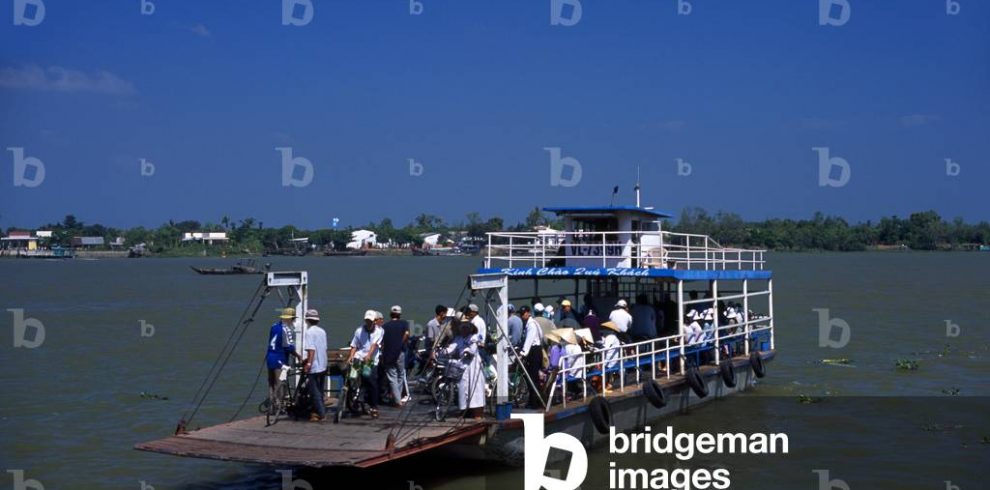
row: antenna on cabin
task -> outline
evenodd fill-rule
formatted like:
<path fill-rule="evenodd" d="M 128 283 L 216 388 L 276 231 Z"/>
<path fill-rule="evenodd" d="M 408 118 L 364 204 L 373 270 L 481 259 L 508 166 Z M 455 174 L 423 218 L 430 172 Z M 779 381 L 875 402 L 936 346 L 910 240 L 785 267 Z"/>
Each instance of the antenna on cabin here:
<path fill-rule="evenodd" d="M 635 188 L 636 206 L 638 209 L 641 205 L 640 194 L 640 168 L 637 164 L 637 176 Z"/>

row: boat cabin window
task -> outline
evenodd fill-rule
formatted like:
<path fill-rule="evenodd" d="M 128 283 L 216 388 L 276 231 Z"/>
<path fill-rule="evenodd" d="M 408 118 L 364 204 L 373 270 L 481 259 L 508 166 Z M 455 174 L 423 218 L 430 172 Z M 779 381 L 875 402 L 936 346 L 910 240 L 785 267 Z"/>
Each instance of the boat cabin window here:
<path fill-rule="evenodd" d="M 660 231 L 659 223 L 656 221 L 646 221 L 635 220 L 633 223 L 633 231 L 656 232 Z"/>
<path fill-rule="evenodd" d="M 601 232 L 613 232 L 618 231 L 618 219 L 614 217 L 575 217 L 571 219 L 572 231 L 578 233 L 572 237 L 573 243 L 600 243 L 602 239 Z M 616 241 L 617 235 L 606 235 L 606 241 Z"/>

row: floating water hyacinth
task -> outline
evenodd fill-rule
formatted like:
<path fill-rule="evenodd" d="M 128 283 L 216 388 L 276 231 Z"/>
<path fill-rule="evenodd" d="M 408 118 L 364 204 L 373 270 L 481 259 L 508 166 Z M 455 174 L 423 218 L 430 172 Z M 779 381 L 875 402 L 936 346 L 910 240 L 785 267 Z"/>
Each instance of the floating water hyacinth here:
<path fill-rule="evenodd" d="M 168 397 L 152 393 L 146 392 L 141 392 L 139 396 L 143 399 L 162 400 L 168 400 Z"/>
<path fill-rule="evenodd" d="M 851 365 L 852 361 L 847 358 L 839 358 L 835 359 L 822 359 L 821 362 L 822 364 L 831 365 Z"/>
<path fill-rule="evenodd" d="M 900 370 L 911 370 L 911 371 L 919 369 L 919 365 L 918 361 L 900 359 L 896 361 L 896 368 Z"/>

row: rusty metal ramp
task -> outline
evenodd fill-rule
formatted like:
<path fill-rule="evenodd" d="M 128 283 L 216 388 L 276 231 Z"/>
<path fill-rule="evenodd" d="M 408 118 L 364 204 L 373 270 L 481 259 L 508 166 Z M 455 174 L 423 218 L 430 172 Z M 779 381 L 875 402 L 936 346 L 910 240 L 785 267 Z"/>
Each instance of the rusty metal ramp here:
<path fill-rule="evenodd" d="M 135 449 L 179 456 L 270 464 L 315 467 L 347 466 L 365 468 L 477 436 L 485 432 L 492 419 L 477 421 L 459 418 L 453 414 L 443 423 L 432 420 L 432 411 L 419 407 L 409 407 L 404 411 L 382 407 L 379 419 L 372 419 L 366 416 L 358 418 L 345 418 L 338 424 L 328 421 L 319 423 L 282 419 L 268 427 L 264 416 L 235 421 L 136 445 Z"/>

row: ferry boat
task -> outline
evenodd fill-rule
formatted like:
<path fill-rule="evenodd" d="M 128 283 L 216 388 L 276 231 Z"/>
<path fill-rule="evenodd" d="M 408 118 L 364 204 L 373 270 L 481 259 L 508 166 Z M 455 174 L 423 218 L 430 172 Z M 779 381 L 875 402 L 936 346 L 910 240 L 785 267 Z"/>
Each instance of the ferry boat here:
<path fill-rule="evenodd" d="M 404 409 L 382 408 L 380 418 L 344 418 L 338 423 L 280 422 L 269 425 L 263 415 L 196 430 L 187 430 L 184 422 L 172 437 L 136 445 L 136 449 L 182 456 L 306 467 L 370 467 L 425 451 L 447 451 L 461 457 L 480 458 L 520 464 L 523 453 L 522 420 L 510 418 L 513 413 L 543 413 L 546 433 L 567 432 L 589 445 L 607 438 L 609 425 L 620 431 L 637 429 L 653 421 L 753 386 L 775 355 L 772 272 L 765 267 L 765 251 L 723 247 L 708 236 L 666 232 L 662 222 L 671 215 L 639 206 L 546 207 L 564 221 L 562 232 L 489 232 L 482 266 L 469 275 L 469 288 L 491 331 L 500 333 L 495 350 L 497 377 L 483 420 L 452 416 L 436 422 L 432 408 L 409 402 Z M 510 395 L 510 373 L 515 369 L 513 347 L 506 341 L 507 305 L 568 299 L 574 305 L 584 305 L 585 297 L 604 322 L 619 299 L 666 298 L 661 308 L 677 317 L 669 320 L 673 332 L 623 345 L 614 368 L 607 368 L 603 348 L 583 352 L 584 366 L 560 370 L 543 400 L 543 409 L 515 408 Z M 267 272 L 263 284 L 265 290 L 288 287 L 300 317 L 307 308 L 307 272 Z M 698 335 L 690 318 L 700 311 L 707 312 L 702 335 Z M 603 378 L 615 378 L 612 390 L 596 390 L 596 383 Z M 296 339 L 303 339 L 302 321 L 295 325 Z"/>

